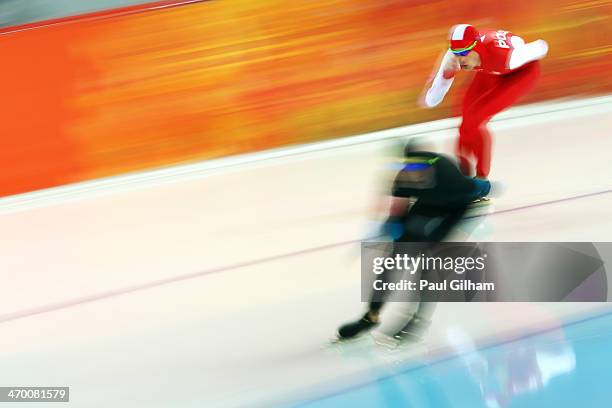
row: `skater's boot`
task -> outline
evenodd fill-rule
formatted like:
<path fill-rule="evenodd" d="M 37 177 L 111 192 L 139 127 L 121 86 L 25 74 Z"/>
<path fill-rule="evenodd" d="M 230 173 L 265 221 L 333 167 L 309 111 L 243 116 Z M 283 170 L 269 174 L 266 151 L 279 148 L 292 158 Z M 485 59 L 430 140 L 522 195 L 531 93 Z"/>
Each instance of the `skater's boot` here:
<path fill-rule="evenodd" d="M 405 341 L 410 342 L 418 342 L 422 341 L 425 335 L 431 324 L 430 320 L 425 319 L 415 316 L 399 331 L 394 335 L 397 340 L 403 342 Z"/>
<path fill-rule="evenodd" d="M 342 325 L 338 330 L 338 337 L 340 340 L 344 340 L 353 338 L 360 334 L 369 330 L 378 325 L 378 315 L 373 315 L 368 311 L 362 318 L 356 321 Z"/>
<path fill-rule="evenodd" d="M 491 184 L 489 180 L 485 178 L 474 177 L 472 180 L 474 184 L 475 188 L 474 200 L 471 205 L 489 201 L 487 197 L 491 189 Z"/>

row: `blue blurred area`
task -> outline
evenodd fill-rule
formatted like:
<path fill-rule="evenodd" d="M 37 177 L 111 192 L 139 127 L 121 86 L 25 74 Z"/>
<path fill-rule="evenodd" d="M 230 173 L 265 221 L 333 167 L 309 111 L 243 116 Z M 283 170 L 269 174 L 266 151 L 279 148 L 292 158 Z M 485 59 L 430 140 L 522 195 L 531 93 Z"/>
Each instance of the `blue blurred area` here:
<path fill-rule="evenodd" d="M 468 407 L 472 408 L 513 407 L 519 408 L 554 407 L 609 407 L 612 395 L 612 372 L 610 368 L 612 361 L 612 314 L 606 314 L 566 325 L 554 330 L 522 339 L 457 355 L 426 365 L 397 368 L 394 372 L 382 373 L 377 380 L 298 405 L 311 408 L 344 407 Z"/>

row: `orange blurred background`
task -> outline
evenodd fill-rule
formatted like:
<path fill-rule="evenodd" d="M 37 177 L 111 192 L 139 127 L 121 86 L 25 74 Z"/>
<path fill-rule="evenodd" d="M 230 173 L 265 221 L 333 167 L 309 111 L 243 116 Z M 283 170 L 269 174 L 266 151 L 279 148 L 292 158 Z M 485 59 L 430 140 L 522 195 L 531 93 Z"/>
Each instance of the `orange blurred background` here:
<path fill-rule="evenodd" d="M 174 164 L 356 134 L 451 116 L 471 73 L 461 74 L 443 105 L 433 110 L 422 110 L 415 103 L 439 55 L 446 47 L 447 30 L 455 23 L 469 22 L 479 27 L 507 29 L 528 41 L 543 38 L 551 45 L 539 85 L 522 103 L 571 96 L 612 92 L 611 1 L 542 0 L 526 2 L 367 0 L 311 0 L 306 2 L 234 0 L 229 2 L 203 2 L 159 10 L 106 13 L 2 30 L 0 39 L 3 61 L 0 67 L 0 84 L 4 94 L 0 138 L 0 195 L 8 195 L 106 176 Z"/>

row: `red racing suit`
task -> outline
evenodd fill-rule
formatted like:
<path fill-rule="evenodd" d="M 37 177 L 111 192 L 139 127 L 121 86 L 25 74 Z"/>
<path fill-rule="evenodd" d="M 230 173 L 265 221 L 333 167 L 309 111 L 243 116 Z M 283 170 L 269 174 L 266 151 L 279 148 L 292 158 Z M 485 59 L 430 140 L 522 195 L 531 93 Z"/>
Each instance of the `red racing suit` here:
<path fill-rule="evenodd" d="M 457 151 L 462 171 L 469 176 L 473 169 L 471 160 L 476 159 L 476 177 L 487 178 L 490 172 L 491 156 L 491 138 L 486 126 L 491 117 L 514 104 L 518 99 L 532 89 L 539 76 L 539 60 L 547 54 L 548 46 L 545 41 L 539 40 L 526 44 L 523 39 L 507 31 L 499 30 L 480 31 L 477 46 L 473 49 L 480 55 L 481 65 L 474 68 L 475 75 L 464 97 L 462 108 L 462 120 L 459 130 L 459 137 L 457 145 Z M 440 103 L 450 88 L 455 74 L 460 68 L 457 58 L 450 50 L 445 54 L 441 64 L 424 98 L 424 104 L 428 107 L 433 107 Z"/>

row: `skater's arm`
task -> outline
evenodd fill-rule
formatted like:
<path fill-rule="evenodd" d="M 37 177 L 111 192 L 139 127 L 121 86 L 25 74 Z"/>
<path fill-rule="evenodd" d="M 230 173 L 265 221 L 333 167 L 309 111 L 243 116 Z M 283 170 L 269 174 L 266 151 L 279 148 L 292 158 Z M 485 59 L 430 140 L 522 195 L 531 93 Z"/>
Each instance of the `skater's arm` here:
<path fill-rule="evenodd" d="M 430 108 L 437 106 L 441 102 L 453 83 L 455 73 L 459 70 L 459 65 L 457 59 L 450 50 L 447 50 L 442 59 L 439 68 L 434 77 L 430 87 L 420 101 L 427 107 Z"/>
<path fill-rule="evenodd" d="M 516 69 L 530 62 L 542 59 L 547 55 L 548 49 L 548 44 L 543 40 L 537 40 L 526 44 L 523 39 L 517 36 L 514 36 L 510 39 L 514 48 L 511 53 L 508 62 L 508 69 Z"/>
<path fill-rule="evenodd" d="M 404 214 L 409 206 L 414 202 L 414 199 L 410 197 L 402 197 L 392 196 L 389 207 L 389 216 L 400 216 Z"/>
<path fill-rule="evenodd" d="M 384 234 L 394 240 L 399 239 L 404 233 L 404 221 L 405 215 L 414 201 L 410 198 L 406 197 L 402 197 L 392 196 L 390 204 L 388 217 L 382 228 Z"/>

